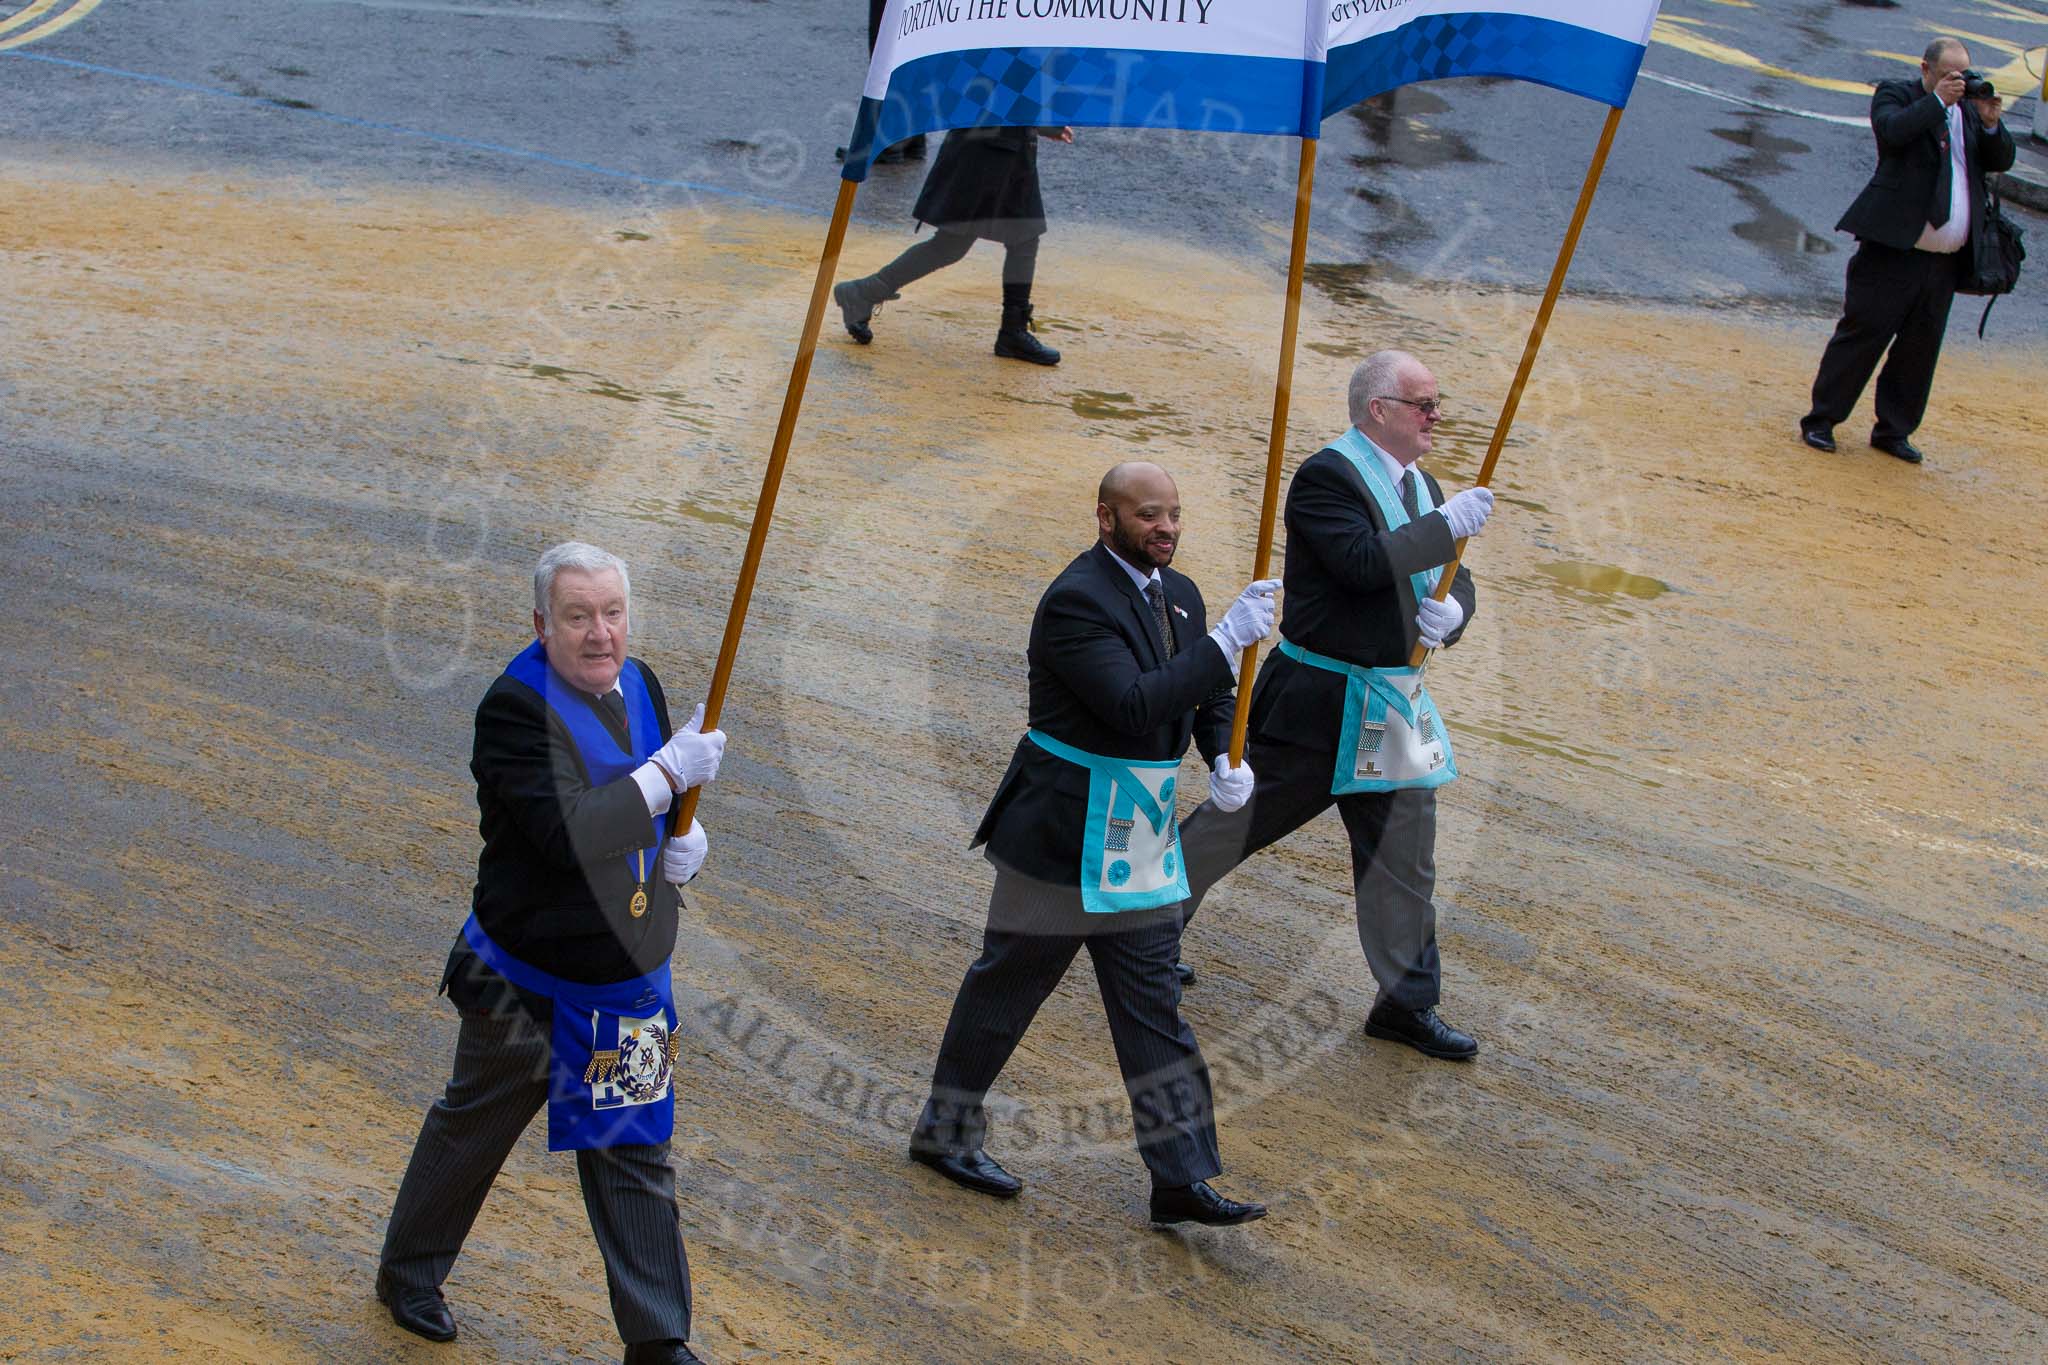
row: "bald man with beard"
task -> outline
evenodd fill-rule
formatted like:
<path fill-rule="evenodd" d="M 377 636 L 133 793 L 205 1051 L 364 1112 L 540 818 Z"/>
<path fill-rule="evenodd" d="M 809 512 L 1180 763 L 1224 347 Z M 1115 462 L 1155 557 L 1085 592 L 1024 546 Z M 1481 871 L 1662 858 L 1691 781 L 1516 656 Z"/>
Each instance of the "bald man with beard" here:
<path fill-rule="evenodd" d="M 1097 493 L 1098 542 L 1057 576 L 1038 604 L 1028 646 L 1029 725 L 974 838 L 996 870 L 982 952 L 961 983 L 941 1045 L 928 1101 L 911 1139 L 911 1157 L 966 1188 L 1005 1199 L 1022 1185 L 982 1149 L 989 1122 L 983 1101 L 1038 1010 L 1084 946 L 1091 956 L 1130 1106 L 1139 1150 L 1152 1176 L 1152 1222 L 1234 1225 L 1265 1216 L 1263 1205 L 1227 1200 L 1206 1183 L 1221 1172 L 1209 1071 L 1179 1006 L 1175 975 L 1186 874 L 1179 855 L 1175 774 L 1192 738 L 1216 770 L 1209 788 L 1218 804 L 1242 805 L 1253 785 L 1250 770 L 1226 766 L 1240 651 L 1272 631 L 1277 580 L 1253 583 L 1212 630 L 1196 584 L 1169 567 L 1181 535 L 1181 506 L 1175 482 L 1157 465 L 1128 462 L 1108 471 Z"/>

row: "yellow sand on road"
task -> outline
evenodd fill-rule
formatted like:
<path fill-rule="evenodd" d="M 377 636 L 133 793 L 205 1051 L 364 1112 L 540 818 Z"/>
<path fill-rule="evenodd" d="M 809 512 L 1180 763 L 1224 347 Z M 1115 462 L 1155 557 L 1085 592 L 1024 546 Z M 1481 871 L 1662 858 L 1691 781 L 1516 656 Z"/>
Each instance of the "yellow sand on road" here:
<path fill-rule="evenodd" d="M 1151 1233 L 1095 989 L 1078 970 L 1034 1026 L 999 1092 L 1025 1109 L 991 1143 L 1030 1188 L 1001 1207 L 939 1184 L 900 1151 L 959 973 L 975 953 L 989 873 L 963 844 L 1023 722 L 1022 644 L 1036 594 L 1091 537 L 1094 480 L 1116 459 L 1154 458 L 1178 474 L 1190 521 L 1180 563 L 1220 603 L 1249 572 L 1281 299 L 1273 265 L 1063 230 L 1047 247 L 1039 305 L 1058 370 L 992 360 L 996 264 L 980 253 L 886 309 L 868 349 L 827 328 L 728 712 L 732 759 L 701 813 L 713 843 L 676 958 L 691 1021 L 678 1103 L 679 1188 L 708 1360 L 2038 1360 L 2048 1345 L 2048 1096 L 2041 1065 L 2048 997 L 2043 361 L 1953 332 L 1916 470 L 1858 445 L 1822 458 L 1793 439 L 1824 322 L 1566 300 L 1498 480 L 1502 511 L 1473 549 L 1479 617 L 1431 673 L 1465 776 L 1444 793 L 1439 863 L 1447 1015 L 1484 1039 L 1476 1065 L 1436 1064 L 1362 1036 L 1372 988 L 1354 939 L 1342 832 L 1329 816 L 1237 873 L 1191 929 L 1189 1016 L 1218 1070 L 1227 1190 L 1274 1204 L 1268 1221 L 1233 1232 Z M 0 1114 L 0 1357 L 138 1359 L 608 1359 L 617 1349 L 571 1166 L 528 1134 L 448 1285 L 464 1343 L 436 1350 L 402 1339 L 369 1298 L 375 1248 L 421 1110 L 444 1080 L 453 1020 L 431 983 L 466 905 L 476 836 L 464 765 L 474 698 L 521 638 L 523 575 L 541 544 L 576 534 L 633 562 L 637 640 L 685 710 L 708 678 L 822 225 L 743 209 L 615 217 L 489 199 L 0 161 L 0 409 L 6 416 L 0 535 L 16 585 L 0 612 L 8 924 L 0 949 Z M 1377 345 L 1406 344 L 1436 368 L 1456 420 L 1432 464 L 1452 489 L 1471 479 L 1534 306 L 1520 294 L 1386 285 L 1328 268 L 1307 303 L 1289 463 L 1338 430 L 1349 365 Z M 903 237 L 856 232 L 844 273 L 873 269 Z"/>

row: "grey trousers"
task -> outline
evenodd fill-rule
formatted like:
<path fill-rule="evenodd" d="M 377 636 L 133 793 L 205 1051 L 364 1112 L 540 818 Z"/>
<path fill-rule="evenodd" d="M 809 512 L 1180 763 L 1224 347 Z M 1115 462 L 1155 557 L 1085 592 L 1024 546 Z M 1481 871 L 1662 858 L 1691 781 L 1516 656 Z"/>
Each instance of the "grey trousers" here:
<path fill-rule="evenodd" d="M 1335 760 L 1333 751 L 1262 741 L 1255 735 L 1245 757 L 1255 773 L 1254 795 L 1243 809 L 1226 814 L 1207 801 L 1182 825 L 1182 844 L 1191 890 L 1184 912 L 1190 922 L 1209 888 L 1250 855 L 1282 838 L 1334 804 L 1345 825 L 1351 846 L 1359 941 L 1384 998 L 1400 1008 L 1417 1011 L 1435 1006 L 1440 998 L 1441 971 L 1433 906 L 1436 792 L 1415 789 L 1334 797 L 1329 791 Z"/>
<path fill-rule="evenodd" d="M 548 1032 L 522 1011 L 509 1007 L 501 1012 L 463 1010 L 452 1075 L 445 1093 L 428 1111 L 398 1193 L 381 1255 L 381 1268 L 399 1287 L 438 1288 L 445 1280 L 502 1164 L 547 1097 Z M 691 1292 L 667 1143 L 578 1151 L 577 1167 L 585 1208 L 604 1263 L 612 1310 L 622 1341 L 629 1344 L 690 1337 Z"/>
<path fill-rule="evenodd" d="M 1179 950 L 1178 907 L 1111 915 L 1087 915 L 1074 888 L 1053 888 L 998 869 L 981 956 L 967 970 L 953 1006 L 934 1069 L 931 1094 L 914 1132 L 913 1142 L 957 1149 L 982 1147 L 988 1121 L 983 1101 L 1036 1015 L 1084 946 L 1090 955 L 1131 1109 L 1138 1150 L 1157 1186 L 1180 1188 L 1221 1173 L 1211 1076 L 1190 1027 L 1178 1012 L 1180 991 L 1171 969 Z"/>

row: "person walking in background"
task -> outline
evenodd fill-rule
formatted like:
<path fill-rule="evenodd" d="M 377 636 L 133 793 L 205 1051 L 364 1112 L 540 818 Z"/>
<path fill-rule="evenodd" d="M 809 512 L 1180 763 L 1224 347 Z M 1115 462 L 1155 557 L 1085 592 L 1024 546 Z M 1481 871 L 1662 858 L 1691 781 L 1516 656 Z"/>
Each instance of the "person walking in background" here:
<path fill-rule="evenodd" d="M 881 304 L 898 298 L 906 285 L 965 258 L 977 238 L 1003 243 L 1006 252 L 1002 275 L 1002 314 L 993 354 L 1048 366 L 1059 364 L 1060 352 L 1041 343 L 1033 333 L 1031 296 L 1040 241 L 1047 227 L 1037 168 L 1037 141 L 1041 138 L 1072 144 L 1073 128 L 998 127 L 957 128 L 947 134 L 913 211 L 918 222 L 935 226 L 935 236 L 917 243 L 873 275 L 837 284 L 833 294 L 850 337 L 864 346 L 873 340 L 871 320 Z"/>
<path fill-rule="evenodd" d="M 1968 52 L 1959 38 L 1941 37 L 1927 45 L 1919 79 L 1881 81 L 1872 98 L 1870 120 L 1878 148 L 1878 164 L 1869 182 L 1837 225 L 1861 243 L 1848 265 L 1843 314 L 1824 352 L 1812 389 L 1812 408 L 1799 424 L 1802 440 L 1816 450 L 1835 452 L 1834 427 L 1847 418 L 1889 348 L 1877 385 L 1872 446 L 1913 464 L 1924 458 L 1909 439 L 1924 416 L 1956 286 L 1970 259 L 1971 239 L 1986 202 L 1985 173 L 2010 169 L 2017 154 L 2013 138 L 2002 122 L 2002 102 L 1985 82 L 1971 90 Z"/>

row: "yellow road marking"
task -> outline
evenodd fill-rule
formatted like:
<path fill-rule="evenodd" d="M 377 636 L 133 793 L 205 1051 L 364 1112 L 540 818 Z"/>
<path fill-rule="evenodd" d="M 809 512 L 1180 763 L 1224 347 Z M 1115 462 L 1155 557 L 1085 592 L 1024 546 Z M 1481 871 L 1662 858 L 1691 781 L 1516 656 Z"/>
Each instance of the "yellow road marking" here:
<path fill-rule="evenodd" d="M 2001 18 L 2024 24 L 2048 24 L 2048 16 L 2036 11 L 2022 9 L 2002 0 L 1976 0 L 1979 5 Z"/>
<path fill-rule="evenodd" d="M 1872 89 L 1870 82 L 1811 76 L 1767 63 L 1749 53 L 1705 37 L 1687 27 L 1700 21 L 1666 15 L 1658 17 L 1652 35 L 1652 40 L 1717 63 L 1834 92 L 1868 97 Z"/>
<path fill-rule="evenodd" d="M 7 32 L 31 22 L 61 4 L 64 0 L 36 0 L 32 4 L 5 20 L 0 20 L 0 33 Z"/>
<path fill-rule="evenodd" d="M 26 45 L 59 32 L 80 20 L 97 8 L 103 0 L 77 0 L 70 8 L 34 28 L 0 42 L 0 51 Z M 12 18 L 20 21 L 28 11 L 24 11 Z"/>

